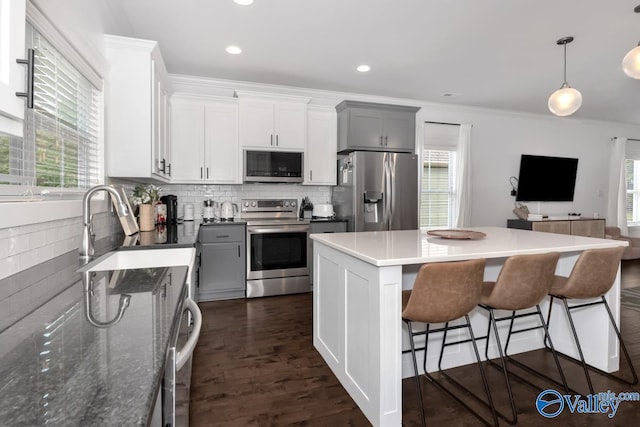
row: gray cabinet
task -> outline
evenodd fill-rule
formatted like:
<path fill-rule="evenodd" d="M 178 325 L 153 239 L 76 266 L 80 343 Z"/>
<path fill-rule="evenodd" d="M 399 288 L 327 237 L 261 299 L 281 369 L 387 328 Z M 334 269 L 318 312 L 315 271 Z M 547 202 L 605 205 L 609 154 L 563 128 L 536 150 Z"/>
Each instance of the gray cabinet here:
<path fill-rule="evenodd" d="M 338 153 L 345 153 L 357 150 L 405 152 L 413 153 L 415 149 L 415 115 L 419 108 L 415 107 L 360 102 L 354 101 L 344 101 L 335 107 L 338 114 Z"/>
<path fill-rule="evenodd" d="M 320 221 L 316 222 L 310 222 L 310 234 L 317 233 L 322 233 L 347 232 L 347 221 Z"/>
<path fill-rule="evenodd" d="M 242 224 L 221 224 L 200 226 L 199 243 L 200 261 L 198 287 L 198 301 L 203 301 L 238 298 L 244 298 L 246 285 L 246 226 Z"/>

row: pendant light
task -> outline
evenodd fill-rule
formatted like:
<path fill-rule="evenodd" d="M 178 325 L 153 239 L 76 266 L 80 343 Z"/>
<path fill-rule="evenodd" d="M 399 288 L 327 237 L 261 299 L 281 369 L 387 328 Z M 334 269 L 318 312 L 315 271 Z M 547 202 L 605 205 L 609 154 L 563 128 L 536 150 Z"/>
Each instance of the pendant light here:
<path fill-rule="evenodd" d="M 640 43 L 636 47 L 630 50 L 625 56 L 622 62 L 622 67 L 625 74 L 630 77 L 636 79 L 640 79 Z M 640 13 L 640 4 L 634 8 L 634 13 Z"/>
<path fill-rule="evenodd" d="M 568 116 L 576 112 L 580 108 L 582 101 L 582 95 L 578 90 L 571 88 L 567 82 L 566 75 L 566 45 L 574 40 L 572 36 L 562 38 L 557 41 L 557 45 L 564 45 L 564 81 L 560 89 L 556 90 L 549 98 L 548 103 L 549 110 L 554 114 L 558 116 Z"/>

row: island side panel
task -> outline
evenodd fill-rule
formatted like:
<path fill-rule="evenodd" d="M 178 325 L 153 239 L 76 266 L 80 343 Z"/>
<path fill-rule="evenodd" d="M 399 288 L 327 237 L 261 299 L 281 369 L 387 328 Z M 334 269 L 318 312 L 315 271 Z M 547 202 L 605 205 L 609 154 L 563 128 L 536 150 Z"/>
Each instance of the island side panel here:
<path fill-rule="evenodd" d="M 402 266 L 377 267 L 314 241 L 314 325 L 314 345 L 341 383 L 374 426 L 401 425 L 402 409 L 401 354 L 401 292 Z"/>

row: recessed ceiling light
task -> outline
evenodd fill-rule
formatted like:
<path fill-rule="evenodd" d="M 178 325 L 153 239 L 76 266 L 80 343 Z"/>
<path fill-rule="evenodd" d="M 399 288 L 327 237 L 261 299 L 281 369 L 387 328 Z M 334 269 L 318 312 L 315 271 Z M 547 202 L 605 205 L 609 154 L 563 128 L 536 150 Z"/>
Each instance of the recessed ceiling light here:
<path fill-rule="evenodd" d="M 367 72 L 371 70 L 370 66 L 364 64 L 357 67 L 357 71 L 362 72 Z"/>
<path fill-rule="evenodd" d="M 251 4 L 255 1 L 253 0 L 234 0 L 235 3 L 239 5 L 246 6 L 252 5 Z"/>
<path fill-rule="evenodd" d="M 226 48 L 226 52 L 230 54 L 236 55 L 241 53 L 242 51 L 242 49 L 240 47 L 236 46 L 229 46 Z"/>

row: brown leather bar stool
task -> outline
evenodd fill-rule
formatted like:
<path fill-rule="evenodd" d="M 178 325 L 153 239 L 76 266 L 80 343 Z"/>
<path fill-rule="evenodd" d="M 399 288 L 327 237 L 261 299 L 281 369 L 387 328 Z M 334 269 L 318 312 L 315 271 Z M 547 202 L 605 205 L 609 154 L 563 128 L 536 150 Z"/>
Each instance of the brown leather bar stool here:
<path fill-rule="evenodd" d="M 600 373 L 631 385 L 638 384 L 638 378 L 620 332 L 604 295 L 610 290 L 614 283 L 625 247 L 586 250 L 580 255 L 568 277 L 560 276 L 555 276 L 554 282 L 549 292 L 551 298 L 547 320 L 550 322 L 554 298 L 561 299 L 563 303 L 575 342 L 580 360 L 561 354 L 571 360 L 578 362 L 582 365 L 591 394 L 595 394 L 588 368 Z M 572 316 L 571 311 L 594 306 L 603 304 L 608 314 L 611 324 L 618 338 L 622 350 L 632 375 L 632 381 L 603 371 L 587 364 L 584 357 Z M 569 305 L 568 299 L 587 300 L 599 297 L 599 301 L 585 302 Z"/>
<path fill-rule="evenodd" d="M 425 416 L 416 358 L 415 336 L 425 335 L 424 356 L 424 371 L 426 376 L 432 383 L 455 399 L 485 424 L 490 425 L 483 417 L 429 374 L 426 369 L 427 347 L 429 334 L 443 332 L 443 343 L 440 354 L 439 363 L 440 372 L 444 346 L 472 342 L 488 402 L 482 402 L 492 410 L 493 424 L 498 425 L 497 417 L 494 411 L 490 392 L 484 370 L 476 344 L 468 313 L 476 307 L 480 299 L 485 263 L 485 259 L 466 261 L 425 264 L 419 270 L 412 290 L 403 292 L 403 304 L 402 319 L 407 325 L 410 336 L 410 343 L 421 416 L 423 425 L 425 425 Z M 446 331 L 463 328 L 468 329 L 469 339 L 447 343 Z M 419 322 L 428 324 L 426 330 L 414 331 L 411 322 Z M 452 325 L 448 323 L 463 317 L 466 321 L 462 324 Z M 442 324 L 446 325 L 435 329 L 430 329 L 430 324 Z"/>
<path fill-rule="evenodd" d="M 548 334 L 547 324 L 541 312 L 539 304 L 547 294 L 552 284 L 559 255 L 557 252 L 528 255 L 518 255 L 507 258 L 495 282 L 484 282 L 479 306 L 489 311 L 489 321 L 486 336 L 475 339 L 486 339 L 485 357 L 494 366 L 502 370 L 507 389 L 512 414 L 510 419 L 500 412 L 496 411 L 501 418 L 512 424 L 517 423 L 517 411 L 514 397 L 512 391 L 506 362 L 511 362 L 528 371 L 532 371 L 529 367 L 513 359 L 508 356 L 508 348 L 512 334 L 520 333 L 543 328 L 560 375 L 561 383 L 545 375 L 546 379 L 562 385 L 568 391 L 565 378 L 558 359 Z M 514 320 L 536 315 L 541 325 L 514 330 Z M 493 330 L 501 363 L 498 364 L 490 360 L 488 354 L 491 330 Z M 502 321 L 510 321 L 507 340 L 503 350 L 498 331 L 497 324 Z M 495 310 L 506 310 L 511 311 L 511 315 L 502 317 L 495 317 Z M 522 377 L 511 374 L 532 386 L 539 388 Z M 521 310 L 534 309 L 525 312 Z"/>

